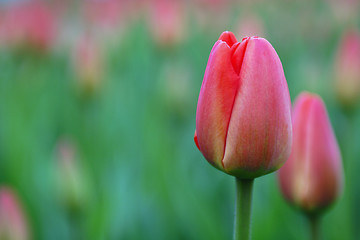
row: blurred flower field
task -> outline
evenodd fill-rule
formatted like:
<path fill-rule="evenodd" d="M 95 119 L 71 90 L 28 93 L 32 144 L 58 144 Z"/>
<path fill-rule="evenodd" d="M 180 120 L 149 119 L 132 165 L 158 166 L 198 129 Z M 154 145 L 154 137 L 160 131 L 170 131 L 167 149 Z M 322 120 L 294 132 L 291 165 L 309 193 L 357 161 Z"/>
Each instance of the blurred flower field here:
<path fill-rule="evenodd" d="M 232 239 L 235 191 L 234 179 L 219 171 L 206 162 L 194 143 L 196 105 L 210 50 L 221 33 L 226 30 L 233 31 L 239 40 L 246 36 L 255 35 L 267 38 L 280 57 L 288 84 L 292 101 L 303 90 L 319 94 L 324 100 L 340 147 L 345 173 L 345 192 L 323 218 L 322 227 L 323 239 L 360 239 L 360 190 L 358 173 L 360 169 L 360 2 L 356 0 L 328 0 L 310 1 L 288 0 L 262 1 L 202 0 L 191 1 L 171 0 L 17 1 L 1 0 L 0 5 L 0 234 L 7 231 L 10 239 L 18 240 L 27 239 L 75 239 Z M 253 239 L 309 239 L 307 219 L 287 204 L 280 194 L 276 172 L 257 179 L 254 193 L 252 231 Z M 19 209 L 1 206 L 2 202 L 11 201 L 9 195 L 14 195 Z"/>

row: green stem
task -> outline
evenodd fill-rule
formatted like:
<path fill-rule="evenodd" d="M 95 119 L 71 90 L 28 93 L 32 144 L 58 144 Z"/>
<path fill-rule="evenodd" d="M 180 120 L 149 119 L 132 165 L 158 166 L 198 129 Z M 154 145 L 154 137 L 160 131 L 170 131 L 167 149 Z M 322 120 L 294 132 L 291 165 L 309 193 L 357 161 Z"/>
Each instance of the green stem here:
<path fill-rule="evenodd" d="M 251 211 L 252 196 L 252 192 L 254 179 L 242 179 L 236 178 L 236 205 L 234 237 L 235 240 L 251 240 L 250 233 Z"/>
<path fill-rule="evenodd" d="M 311 236 L 311 240 L 319 240 L 320 238 L 320 221 L 319 216 L 308 216 L 309 221 L 310 225 Z"/>

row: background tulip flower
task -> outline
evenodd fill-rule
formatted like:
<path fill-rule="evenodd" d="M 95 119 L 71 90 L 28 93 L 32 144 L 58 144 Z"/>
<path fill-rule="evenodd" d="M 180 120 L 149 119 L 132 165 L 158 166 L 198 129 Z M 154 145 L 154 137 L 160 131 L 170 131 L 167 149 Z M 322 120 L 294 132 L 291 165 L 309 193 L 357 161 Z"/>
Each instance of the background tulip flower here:
<path fill-rule="evenodd" d="M 73 66 L 78 82 L 79 88 L 85 95 L 94 93 L 98 90 L 101 85 L 101 81 L 103 77 L 103 61 L 101 48 L 97 42 L 90 37 L 86 35 L 81 38 L 75 45 L 73 53 Z"/>
<path fill-rule="evenodd" d="M 246 36 L 264 36 L 265 34 L 264 26 L 262 20 L 258 16 L 249 14 L 245 16 L 240 18 L 238 21 L 237 28 L 236 28 L 239 35 Z"/>
<path fill-rule="evenodd" d="M 149 22 L 148 20 L 149 27 L 155 41 L 161 46 L 169 46 L 174 45 L 182 41 L 185 37 L 185 26 L 186 21 L 184 7 L 182 4 L 182 1 L 174 0 L 155 0 L 150 3 L 149 11 Z"/>
<path fill-rule="evenodd" d="M 289 93 L 281 62 L 275 50 L 267 40 L 257 37 L 244 38 L 242 42 L 238 42 L 232 32 L 223 32 L 214 46 L 210 54 L 198 100 L 196 119 L 195 143 L 206 159 L 215 167 L 229 174 L 236 176 L 237 188 L 237 205 L 235 225 L 235 239 L 249 239 L 249 233 L 250 215 L 253 179 L 260 176 L 274 171 L 281 167 L 290 154 L 292 133 L 290 111 L 290 100 Z"/>
<path fill-rule="evenodd" d="M 56 155 L 57 159 L 57 164 L 56 173 L 59 191 L 59 195 L 61 202 L 68 212 L 75 215 L 81 213 L 88 206 L 89 192 L 89 187 L 88 183 L 84 169 L 78 160 L 76 153 L 76 149 L 73 143 L 67 138 L 63 138 L 58 142 Z"/>
<path fill-rule="evenodd" d="M 360 95 L 360 35 L 359 31 L 355 29 L 351 29 L 346 32 L 340 42 L 336 56 L 335 61 L 335 88 L 338 98 L 343 105 L 350 107 L 358 102 Z"/>
<path fill-rule="evenodd" d="M 1 187 L 0 190 L 0 239 L 19 240 L 25 240 L 30 239 L 27 227 L 27 223 L 21 206 L 14 192 L 8 187 Z"/>
<path fill-rule="evenodd" d="M 343 183 L 343 170 L 341 157 L 337 142 L 328 117 L 325 105 L 320 97 L 316 95 L 307 93 L 302 93 L 295 102 L 292 116 L 293 126 L 293 145 L 291 154 L 288 160 L 285 164 L 279 171 L 279 181 L 282 192 L 287 201 L 299 208 L 312 218 L 317 216 L 334 202 L 342 191 Z"/>
<path fill-rule="evenodd" d="M 46 50 L 51 46 L 54 41 L 56 30 L 56 18 L 54 13 L 51 8 L 41 1 L 29 1 L 25 2 L 21 2 L 7 8 L 1 22 L 0 33 L 0 38 L 6 46 L 19 47 L 28 47 L 40 50 Z"/>

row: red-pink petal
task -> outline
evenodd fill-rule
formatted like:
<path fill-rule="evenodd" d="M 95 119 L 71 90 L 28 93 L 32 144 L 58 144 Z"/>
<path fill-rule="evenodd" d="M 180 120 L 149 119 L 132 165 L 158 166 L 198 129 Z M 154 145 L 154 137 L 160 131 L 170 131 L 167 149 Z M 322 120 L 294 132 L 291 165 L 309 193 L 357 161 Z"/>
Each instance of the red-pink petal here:
<path fill-rule="evenodd" d="M 215 44 L 210 54 L 201 89 L 198 102 L 196 118 L 196 128 L 198 143 L 202 153 L 207 160 L 216 167 L 222 169 L 222 162 L 225 146 L 225 140 L 228 126 L 236 92 L 239 84 L 239 78 L 233 68 L 231 61 L 231 53 L 233 53 L 226 42 L 219 40 Z"/>
<path fill-rule="evenodd" d="M 287 84 L 279 57 L 269 42 L 261 38 L 248 38 L 243 41 L 248 41 L 239 74 L 241 85 L 237 92 L 228 129 L 226 144 L 226 148 L 223 162 L 225 170 L 229 173 L 247 178 L 254 178 L 276 170 L 281 167 L 286 160 L 290 153 L 291 139 L 291 115 L 290 111 L 291 105 Z"/>
<path fill-rule="evenodd" d="M 229 47 L 231 47 L 236 43 L 238 42 L 235 36 L 232 32 L 226 31 L 224 32 L 220 35 L 219 40 L 221 40 L 227 43 Z"/>

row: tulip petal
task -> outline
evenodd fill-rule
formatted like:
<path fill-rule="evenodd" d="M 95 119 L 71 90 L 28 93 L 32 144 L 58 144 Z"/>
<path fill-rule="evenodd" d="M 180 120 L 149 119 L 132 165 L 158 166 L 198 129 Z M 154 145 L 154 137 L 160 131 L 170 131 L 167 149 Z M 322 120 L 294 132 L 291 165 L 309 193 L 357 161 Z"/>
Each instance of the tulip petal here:
<path fill-rule="evenodd" d="M 227 43 L 229 47 L 231 47 L 238 42 L 235 36 L 232 32 L 226 31 L 224 32 L 220 35 L 219 40 L 221 40 Z"/>
<path fill-rule="evenodd" d="M 239 77 L 235 72 L 231 62 L 231 54 L 232 52 L 229 44 L 219 39 L 215 44 L 210 54 L 202 86 L 200 92 L 197 108 L 196 121 L 196 126 L 197 138 L 200 149 L 204 156 L 211 164 L 220 169 L 223 169 L 222 160 L 224 155 L 225 141 L 229 122 L 236 93 L 239 83 Z"/>
<path fill-rule="evenodd" d="M 252 38 L 244 39 L 247 43 L 245 54 L 241 57 L 241 51 L 238 53 L 240 57 L 233 56 L 234 61 L 241 60 L 240 76 L 241 88 L 238 88 L 228 129 L 225 152 L 223 163 L 226 172 L 244 178 L 252 178 L 260 176 L 276 170 L 286 161 L 290 153 L 291 139 L 291 126 L 290 99 L 288 89 L 281 62 L 276 52 L 268 41 L 262 38 Z"/>

